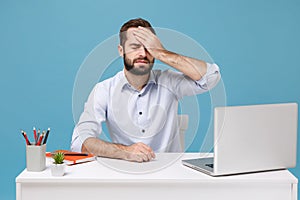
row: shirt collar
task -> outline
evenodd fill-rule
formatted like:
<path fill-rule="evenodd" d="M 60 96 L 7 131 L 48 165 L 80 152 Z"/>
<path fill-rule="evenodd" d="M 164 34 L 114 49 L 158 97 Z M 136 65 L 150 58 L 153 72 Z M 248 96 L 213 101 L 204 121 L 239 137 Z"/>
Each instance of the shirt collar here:
<path fill-rule="evenodd" d="M 125 74 L 124 70 L 123 70 L 120 75 L 121 86 L 123 86 L 120 88 L 124 89 L 125 86 L 130 87 L 132 87 L 128 81 L 125 75 Z M 149 79 L 145 87 L 146 87 L 150 84 L 156 84 L 155 76 L 153 71 L 151 70 Z"/>

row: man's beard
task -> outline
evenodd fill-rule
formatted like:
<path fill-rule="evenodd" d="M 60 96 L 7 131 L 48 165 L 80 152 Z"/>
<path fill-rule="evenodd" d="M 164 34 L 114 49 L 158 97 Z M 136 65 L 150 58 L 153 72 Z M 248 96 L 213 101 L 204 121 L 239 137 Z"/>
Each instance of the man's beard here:
<path fill-rule="evenodd" d="M 151 63 L 146 57 L 142 58 L 138 58 L 133 60 L 131 64 L 131 60 L 126 58 L 126 54 L 124 54 L 123 57 L 124 67 L 125 65 L 126 70 L 135 75 L 145 75 L 149 73 L 152 70 L 154 62 L 155 58 Z M 148 62 L 149 67 L 134 67 L 134 63 L 138 60 L 143 60 Z"/>

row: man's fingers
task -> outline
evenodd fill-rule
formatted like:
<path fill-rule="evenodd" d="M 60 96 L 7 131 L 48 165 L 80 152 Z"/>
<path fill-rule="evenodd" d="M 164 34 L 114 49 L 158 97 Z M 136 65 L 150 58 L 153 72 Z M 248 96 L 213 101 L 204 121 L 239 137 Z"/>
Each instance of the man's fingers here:
<path fill-rule="evenodd" d="M 147 36 L 152 36 L 152 37 L 156 35 L 148 28 L 147 28 L 140 26 L 136 29 L 142 33 Z"/>
<path fill-rule="evenodd" d="M 147 45 L 146 41 L 147 43 L 147 37 L 141 34 L 142 33 L 135 32 L 134 35 L 139 42 L 143 44 L 143 46 L 146 46 Z"/>
<path fill-rule="evenodd" d="M 148 32 L 143 29 L 137 29 L 134 31 L 134 35 L 141 43 L 149 45 L 149 42 L 153 42 L 152 43 L 156 41 L 156 36 L 151 32 L 150 31 Z"/>
<path fill-rule="evenodd" d="M 136 154 L 134 153 L 130 153 L 131 155 L 128 160 L 130 161 L 137 162 L 146 162 L 150 161 L 148 157 L 147 156 L 147 155 L 140 153 Z"/>
<path fill-rule="evenodd" d="M 149 35 L 146 33 L 138 29 L 136 29 L 136 31 L 135 29 L 133 33 L 135 36 L 139 36 L 139 37 L 144 39 L 145 40 L 147 38 L 149 38 Z"/>
<path fill-rule="evenodd" d="M 147 151 L 143 151 L 143 149 L 141 153 L 143 156 L 144 161 L 149 161 L 153 159 L 151 152 Z"/>
<path fill-rule="evenodd" d="M 143 143 L 138 143 L 136 144 L 140 145 L 141 149 L 140 149 L 142 153 L 147 154 L 149 156 L 151 157 L 149 158 L 155 158 L 155 155 L 152 149 L 152 148 L 147 145 Z"/>
<path fill-rule="evenodd" d="M 151 160 L 155 158 L 155 155 L 152 149 L 147 145 L 143 143 L 138 143 L 131 145 L 128 150 L 132 156 L 131 155 L 132 160 L 139 162 L 146 162 Z"/>

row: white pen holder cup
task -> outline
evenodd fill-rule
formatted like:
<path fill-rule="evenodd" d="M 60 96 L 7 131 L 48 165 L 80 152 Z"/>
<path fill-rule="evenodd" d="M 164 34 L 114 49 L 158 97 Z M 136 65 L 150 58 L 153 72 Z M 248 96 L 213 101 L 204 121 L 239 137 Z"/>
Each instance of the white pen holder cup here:
<path fill-rule="evenodd" d="M 46 163 L 46 144 L 40 146 L 32 145 L 26 145 L 26 161 L 27 171 L 33 171 L 35 172 L 42 171 L 45 169 Z"/>

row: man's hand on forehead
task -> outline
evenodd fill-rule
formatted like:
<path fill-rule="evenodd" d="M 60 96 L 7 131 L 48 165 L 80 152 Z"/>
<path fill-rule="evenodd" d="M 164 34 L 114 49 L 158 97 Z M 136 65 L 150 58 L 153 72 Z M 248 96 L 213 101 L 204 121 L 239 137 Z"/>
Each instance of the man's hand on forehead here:
<path fill-rule="evenodd" d="M 140 27 L 136 28 L 133 30 L 133 34 L 136 38 L 147 50 L 154 58 L 158 58 L 159 53 L 161 50 L 165 50 L 160 41 L 158 37 L 149 30 L 148 28 L 138 26 Z"/>

